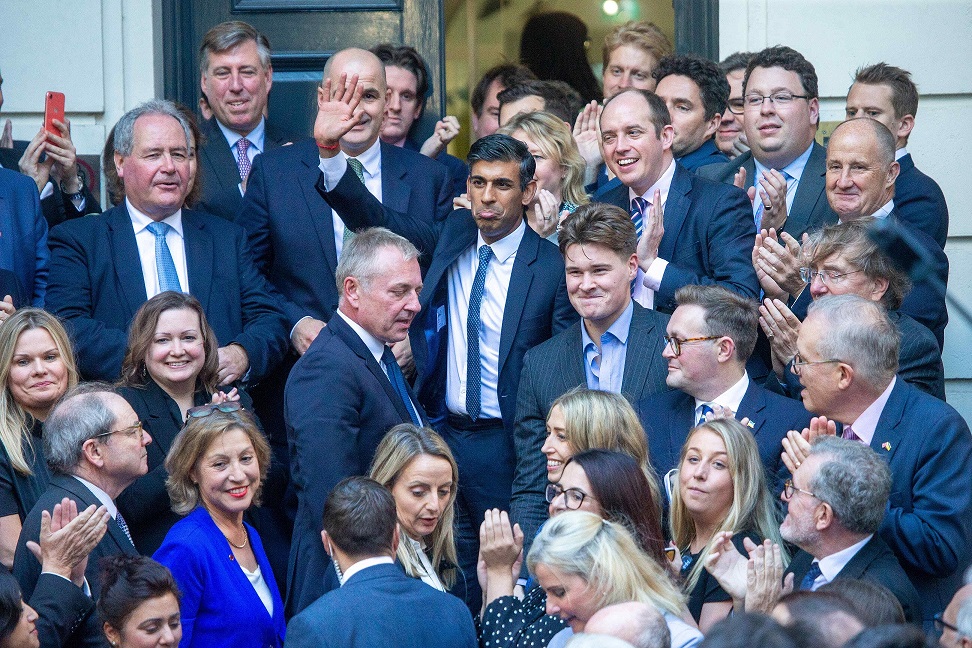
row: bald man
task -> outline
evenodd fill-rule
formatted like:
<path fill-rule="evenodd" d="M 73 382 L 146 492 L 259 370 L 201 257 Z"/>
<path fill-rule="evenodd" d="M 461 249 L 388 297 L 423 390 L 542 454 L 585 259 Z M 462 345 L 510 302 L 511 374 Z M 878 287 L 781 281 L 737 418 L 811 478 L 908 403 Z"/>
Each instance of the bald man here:
<path fill-rule="evenodd" d="M 593 634 L 608 635 L 626 641 L 635 648 L 670 648 L 672 641 L 671 633 L 662 614 L 654 607 L 648 604 L 639 602 L 626 602 L 607 606 L 601 609 L 592 616 L 585 626 L 585 634 Z"/>

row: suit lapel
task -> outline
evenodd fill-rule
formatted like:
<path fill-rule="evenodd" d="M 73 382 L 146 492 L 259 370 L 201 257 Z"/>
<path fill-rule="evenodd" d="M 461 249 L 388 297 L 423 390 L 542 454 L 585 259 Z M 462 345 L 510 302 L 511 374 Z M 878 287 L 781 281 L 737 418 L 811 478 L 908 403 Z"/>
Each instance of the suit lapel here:
<path fill-rule="evenodd" d="M 665 259 L 673 259 L 677 240 L 681 229 L 687 215 L 690 204 L 689 194 L 691 190 L 691 173 L 677 164 L 664 209 L 664 234 L 660 243 L 658 257 Z"/>
<path fill-rule="evenodd" d="M 681 449 L 687 438 L 688 433 L 695 425 L 695 399 L 691 396 L 678 390 L 670 414 L 671 423 L 668 427 L 669 441 L 668 447 L 671 453 L 669 465 L 678 467 Z"/>
<path fill-rule="evenodd" d="M 212 177 L 216 177 L 223 191 L 235 190 L 239 195 L 238 186 L 241 182 L 238 163 L 222 131 L 216 123 L 215 117 L 204 123 L 204 129 L 207 140 L 207 144 L 201 151 L 204 158 L 212 170 Z"/>
<path fill-rule="evenodd" d="M 817 201 L 822 197 L 825 186 L 825 179 L 826 167 L 825 163 L 826 153 L 825 149 L 814 142 L 812 146 L 812 150 L 800 179 L 788 217 L 786 230 L 796 236 L 805 231 L 807 227 Z"/>
<path fill-rule="evenodd" d="M 501 333 L 498 361 L 498 373 L 502 374 L 503 367 L 518 331 L 518 327 L 534 275 L 532 265 L 536 259 L 541 238 L 527 225 L 523 237 L 516 253 L 513 266 L 505 304 Z"/>
<path fill-rule="evenodd" d="M 873 450 L 890 462 L 894 455 L 902 444 L 903 438 L 907 426 L 899 427 L 904 417 L 908 386 L 906 382 L 897 376 L 895 385 L 878 421 L 870 446 Z"/>
<path fill-rule="evenodd" d="M 112 210 L 107 219 L 109 242 L 111 248 L 113 265 L 118 283 L 121 287 L 128 309 L 128 317 L 131 318 L 141 305 L 147 300 L 147 296 L 138 248 L 136 243 L 134 229 L 124 201 L 120 206 Z"/>
<path fill-rule="evenodd" d="M 736 413 L 737 420 L 747 416 L 752 424 L 751 431 L 755 437 L 761 430 L 766 421 L 766 417 L 764 411 L 766 407 L 765 392 L 752 379 Z"/>
<path fill-rule="evenodd" d="M 208 311 L 210 295 L 212 288 L 212 278 L 215 269 L 214 264 L 218 262 L 212 235 L 205 227 L 203 221 L 193 212 L 189 210 L 183 210 L 182 216 L 188 278 L 190 293 L 199 300 L 204 309 Z"/>
<path fill-rule="evenodd" d="M 583 345 L 583 338 L 580 327 L 584 325 L 582 319 L 560 334 L 562 342 L 561 348 L 557 350 L 557 356 L 554 366 L 558 369 L 549 377 L 551 381 L 562 380 L 561 389 L 555 391 L 557 396 L 578 385 L 586 386 L 587 383 Z"/>
<path fill-rule="evenodd" d="M 411 188 L 404 178 L 407 173 L 407 168 L 401 162 L 398 156 L 399 152 L 395 146 L 380 142 L 381 159 L 382 189 L 382 205 L 401 214 L 407 214 Z"/>
<path fill-rule="evenodd" d="M 316 144 L 311 141 L 299 144 L 307 149 L 300 158 L 303 166 L 299 171 L 302 177 L 295 180 L 295 184 L 299 186 L 304 198 L 307 208 L 307 213 L 319 240 L 327 266 L 327 272 L 321 271 L 319 275 L 322 281 L 334 276 L 337 264 L 337 253 L 335 245 L 332 210 L 316 189 L 317 183 L 321 173 L 319 166 L 320 159 L 317 155 Z"/>
<path fill-rule="evenodd" d="M 78 505 L 79 511 L 85 509 L 91 505 L 100 506 L 101 502 L 88 487 L 83 484 L 74 477 L 69 475 L 56 475 L 51 479 L 53 484 L 70 493 L 71 497 Z M 123 532 L 115 519 L 111 517 L 107 526 L 107 536 L 111 538 L 117 547 L 117 551 L 104 552 L 104 556 L 116 553 L 135 554 L 135 549 L 128 537 Z"/>
<path fill-rule="evenodd" d="M 646 343 L 650 337 L 655 325 L 648 318 L 646 310 L 638 304 L 634 303 L 625 356 L 625 363 L 622 381 L 622 393 L 633 402 L 639 401 L 644 392 L 644 387 L 652 373 L 654 365 L 651 356 L 655 351 L 652 345 Z"/>

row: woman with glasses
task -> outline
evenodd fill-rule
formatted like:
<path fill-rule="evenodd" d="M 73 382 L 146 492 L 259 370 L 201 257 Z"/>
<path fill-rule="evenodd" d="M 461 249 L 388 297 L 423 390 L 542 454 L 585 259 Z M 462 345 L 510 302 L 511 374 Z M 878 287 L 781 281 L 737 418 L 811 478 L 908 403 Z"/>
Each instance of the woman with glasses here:
<path fill-rule="evenodd" d="M 188 294 L 166 291 L 150 299 L 137 311 L 130 329 L 128 346 L 123 364 L 120 394 L 128 401 L 154 440 L 148 448 L 148 473 L 123 492 L 116 502 L 128 524 L 136 549 L 149 556 L 160 546 L 167 532 L 180 518 L 172 512 L 165 484 L 167 474 L 163 465 L 166 454 L 184 423 L 187 409 L 210 402 L 240 401 L 249 409 L 251 404 L 248 397 L 234 389 L 225 394 L 217 389 L 218 360 L 217 341 L 198 300 Z"/>
<path fill-rule="evenodd" d="M 548 112 L 518 113 L 498 132 L 512 137 L 524 143 L 536 160 L 536 169 L 534 178 L 537 182 L 537 191 L 532 202 L 527 207 L 527 218 L 529 226 L 541 236 L 556 242 L 556 231 L 561 220 L 576 210 L 578 206 L 588 203 L 589 199 L 584 190 L 584 175 L 586 164 L 579 152 L 570 128 L 561 120 Z"/>
<path fill-rule="evenodd" d="M 43 423 L 56 402 L 79 381 L 70 341 L 62 324 L 51 314 L 36 308 L 21 308 L 0 325 L 0 402 L 0 561 L 7 569 L 11 568 L 23 520 L 47 488 L 49 476 L 42 440 Z"/>
<path fill-rule="evenodd" d="M 189 410 L 186 425 L 176 438 L 165 460 L 165 467 L 169 475 L 166 484 L 174 512 L 187 516 L 174 525 L 153 557 L 171 570 L 182 593 L 182 648 L 202 647 L 253 648 L 278 647 L 284 644 L 285 626 L 283 603 L 260 538 L 255 529 L 243 521 L 244 513 L 257 503 L 270 460 L 270 449 L 251 415 L 234 402 L 198 406 Z"/>
<path fill-rule="evenodd" d="M 552 521 L 567 511 L 585 511 L 627 527 L 637 542 L 640 552 L 653 563 L 652 572 L 662 575 L 656 587 L 672 602 L 681 600 L 674 585 L 670 582 L 660 518 L 656 513 L 656 501 L 642 467 L 628 454 L 604 450 L 589 450 L 575 455 L 566 463 L 559 481 L 548 486 L 546 493 Z M 522 535 L 517 527 L 510 528 L 506 513 L 494 510 L 489 512 L 481 528 L 480 581 L 484 591 L 484 608 L 481 614 L 480 629 L 481 644 L 484 648 L 544 646 L 566 625 L 562 619 L 546 614 L 547 594 L 538 583 L 532 582 L 522 602 L 512 595 L 522 559 Z M 668 619 L 673 636 L 673 646 L 692 645 L 684 643 L 701 636 L 679 619 L 680 602 Z"/>
<path fill-rule="evenodd" d="M 676 558 L 676 566 L 680 571 L 683 589 L 688 595 L 688 608 L 703 633 L 729 614 L 732 606 L 731 598 L 703 566 L 715 541 L 724 532 L 732 533 L 735 546 L 744 556 L 743 539 L 747 537 L 757 545 L 767 538 L 782 546 L 774 501 L 767 488 L 766 478 L 757 445 L 751 432 L 741 423 L 731 418 L 721 418 L 705 422 L 691 430 L 682 448 L 676 474 L 677 488 L 673 488 L 670 510 L 670 530 L 672 539 L 680 553 Z"/>
<path fill-rule="evenodd" d="M 410 424 L 400 424 L 390 430 L 377 447 L 370 471 L 371 478 L 386 487 L 393 495 L 396 506 L 400 535 L 396 558 L 406 573 L 441 591 L 448 591 L 455 583 L 458 570 L 453 525 L 458 468 L 449 448 L 440 436 L 431 430 Z"/>

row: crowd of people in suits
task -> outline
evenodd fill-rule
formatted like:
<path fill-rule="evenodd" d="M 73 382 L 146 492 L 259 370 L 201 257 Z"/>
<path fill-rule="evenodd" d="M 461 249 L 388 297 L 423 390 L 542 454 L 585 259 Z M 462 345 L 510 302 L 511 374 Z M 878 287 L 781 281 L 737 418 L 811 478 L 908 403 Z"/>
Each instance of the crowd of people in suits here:
<path fill-rule="evenodd" d="M 846 120 L 820 145 L 817 72 L 800 53 L 784 45 L 730 56 L 721 64 L 674 52 L 651 22 L 627 22 L 606 36 L 602 88 L 584 74 L 557 70 L 543 51 L 487 71 L 471 93 L 473 142 L 465 161 L 445 152 L 460 124 L 447 115 L 422 142 L 412 132 L 431 93 L 428 67 L 414 48 L 386 44 L 338 51 L 324 66 L 312 138 L 292 138 L 266 118 L 273 76 L 269 41 L 250 25 L 235 21 L 214 26 L 200 44 L 200 113 L 157 98 L 128 111 L 113 128 L 102 157 L 113 206 L 103 212 L 80 170 L 67 119 L 26 142 L 0 142 L 0 648 L 73 646 L 636 647 L 972 646 L 972 431 L 946 400 L 943 366 L 948 211 L 940 188 L 917 169 L 906 148 L 920 97 L 907 71 L 884 63 L 859 68 L 847 96 Z M 563 26 L 566 42 L 587 37 L 571 16 L 554 13 L 529 28 Z"/>

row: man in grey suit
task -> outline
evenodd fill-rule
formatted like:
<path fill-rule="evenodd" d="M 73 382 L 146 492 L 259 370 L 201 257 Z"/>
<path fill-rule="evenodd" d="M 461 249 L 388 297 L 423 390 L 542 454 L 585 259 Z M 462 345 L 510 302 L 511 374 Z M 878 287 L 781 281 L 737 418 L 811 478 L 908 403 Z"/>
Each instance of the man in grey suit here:
<path fill-rule="evenodd" d="M 755 53 L 746 70 L 743 85 L 746 137 L 752 150 L 723 165 L 711 165 L 698 172 L 703 177 L 733 184 L 747 190 L 753 203 L 754 231 L 773 228 L 784 231 L 798 241 L 805 232 L 838 220 L 825 197 L 825 149 L 813 141 L 819 122 L 818 84 L 814 66 L 798 52 L 786 46 L 774 46 Z"/>
<path fill-rule="evenodd" d="M 571 303 L 581 316 L 581 321 L 527 352 L 520 378 L 514 436 L 515 466 L 511 505 L 511 521 L 519 524 L 524 533 L 526 553 L 538 528 L 548 516 L 544 498 L 548 468 L 541 450 L 546 434 L 546 418 L 553 401 L 572 388 L 580 386 L 623 394 L 631 402 L 666 389 L 666 362 L 662 355 L 668 316 L 642 307 L 632 300 L 630 285 L 638 273 L 637 232 L 626 210 L 604 203 L 592 203 L 581 207 L 565 221 L 559 234 L 559 245 L 565 261 L 567 289 Z"/>
<path fill-rule="evenodd" d="M 233 221 L 241 211 L 243 191 L 253 159 L 262 152 L 289 143 L 287 136 L 269 124 L 265 116 L 273 75 L 269 40 L 246 22 L 230 21 L 215 26 L 205 34 L 200 49 L 200 86 L 214 117 L 200 124 L 205 140 L 199 146 L 199 167 L 202 185 L 202 197 L 198 208 Z"/>

